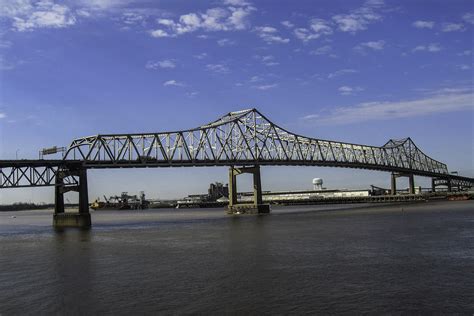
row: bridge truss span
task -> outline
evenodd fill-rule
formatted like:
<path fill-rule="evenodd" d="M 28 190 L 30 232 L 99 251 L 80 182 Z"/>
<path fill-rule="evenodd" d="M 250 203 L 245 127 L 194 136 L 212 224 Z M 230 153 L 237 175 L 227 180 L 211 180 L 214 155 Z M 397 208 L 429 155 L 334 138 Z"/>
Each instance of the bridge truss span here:
<path fill-rule="evenodd" d="M 88 168 L 193 166 L 272 165 L 307 165 L 358 168 L 375 170 L 410 173 L 425 176 L 444 176 L 449 173 L 446 165 L 429 157 L 420 150 L 410 138 L 389 141 L 381 147 L 339 142 L 306 137 L 292 133 L 276 125 L 255 109 L 251 109 L 229 113 L 215 121 L 197 128 L 182 131 L 136 134 L 98 135 L 75 139 L 66 152 L 65 159 L 79 159 Z"/>

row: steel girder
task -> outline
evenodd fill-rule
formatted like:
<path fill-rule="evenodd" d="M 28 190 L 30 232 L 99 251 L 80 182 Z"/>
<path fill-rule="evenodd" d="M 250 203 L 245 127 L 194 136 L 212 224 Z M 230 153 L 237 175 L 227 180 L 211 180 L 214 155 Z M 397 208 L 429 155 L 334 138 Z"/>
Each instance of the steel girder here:
<path fill-rule="evenodd" d="M 19 161 L 0 161 L 0 188 L 12 188 L 31 187 L 52 186 L 56 185 L 56 176 L 60 173 L 68 173 L 81 164 L 66 164 L 62 161 L 21 160 Z M 65 177 L 64 182 L 65 186 L 74 186 L 79 184 L 77 180 L 72 174 Z"/>
<path fill-rule="evenodd" d="M 132 134 L 99 135 L 75 139 L 68 148 L 63 160 L 14 160 L 0 161 L 0 188 L 15 187 L 48 186 L 54 185 L 57 172 L 73 171 L 70 178 L 65 179 L 67 185 L 77 185 L 77 179 L 73 177 L 74 170 L 85 168 L 125 168 L 160 167 L 260 165 L 305 165 L 368 169 L 419 175 L 452 181 L 453 185 L 466 188 L 474 186 L 474 179 L 449 174 L 446 165 L 427 156 L 408 138 L 400 140 L 391 140 L 380 147 L 338 142 L 305 137 L 289 132 L 273 123 L 255 109 L 230 113 L 213 122 L 194 129 L 172 132 Z"/>
<path fill-rule="evenodd" d="M 363 145 L 324 140 L 301 136 L 290 132 L 276 125 L 255 109 L 232 112 L 209 124 L 193 129 L 180 131 L 142 134 L 130 134 L 98 135 L 75 139 L 66 152 L 65 159 L 81 159 L 88 168 L 176 166 L 247 165 L 310 165 L 359 168 L 377 170 L 407 172 L 426 176 L 445 175 L 449 173 L 446 165 L 427 156 L 418 148 L 410 138 L 399 140 L 391 140 L 381 147 Z"/>

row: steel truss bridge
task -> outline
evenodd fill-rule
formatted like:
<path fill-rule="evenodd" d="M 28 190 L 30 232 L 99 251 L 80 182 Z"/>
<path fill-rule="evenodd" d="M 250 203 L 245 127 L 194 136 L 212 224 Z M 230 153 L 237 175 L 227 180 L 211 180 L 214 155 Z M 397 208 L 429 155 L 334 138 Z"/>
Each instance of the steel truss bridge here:
<path fill-rule="evenodd" d="M 235 187 L 234 178 L 237 174 L 248 172 L 258 175 L 256 182 L 260 182 L 259 167 L 267 165 L 298 166 L 319 166 L 353 168 L 392 172 L 392 192 L 396 194 L 396 177 L 409 176 L 410 190 L 414 193 L 413 175 L 432 177 L 433 190 L 436 185 L 446 185 L 448 189 L 455 188 L 462 189 L 474 186 L 474 179 L 450 174 L 446 165 L 424 154 L 410 138 L 389 141 L 381 147 L 310 138 L 292 133 L 276 125 L 256 109 L 249 109 L 226 114 L 215 121 L 197 128 L 182 131 L 134 134 L 117 134 L 97 135 L 75 139 L 67 148 L 63 158 L 59 160 L 0 160 L 0 188 L 43 186 L 79 187 L 77 176 L 80 172 L 85 180 L 85 174 L 78 171 L 96 168 L 188 167 L 195 166 L 229 166 L 233 171 L 229 173 L 230 192 Z"/>

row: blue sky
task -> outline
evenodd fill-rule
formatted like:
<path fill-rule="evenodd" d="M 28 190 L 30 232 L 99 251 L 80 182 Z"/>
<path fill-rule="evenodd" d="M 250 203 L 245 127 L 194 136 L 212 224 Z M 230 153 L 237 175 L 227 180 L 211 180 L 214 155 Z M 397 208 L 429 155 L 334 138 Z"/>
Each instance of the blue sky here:
<path fill-rule="evenodd" d="M 307 136 L 381 146 L 390 138 L 411 137 L 425 153 L 466 175 L 474 176 L 473 154 L 474 150 L 473 50 L 474 6 L 472 1 L 357 1 L 266 1 L 232 0 L 201 1 L 91 0 L 67 1 L 0 0 L 0 159 L 21 158 L 37 158 L 40 147 L 67 146 L 74 138 L 100 133 L 153 132 L 191 128 L 208 122 L 229 111 L 255 107 L 282 127 Z M 210 181 L 226 181 L 226 170 L 222 168 L 189 168 L 115 171 L 89 171 L 90 197 L 143 190 L 153 197 L 173 197 L 205 191 Z M 311 178 L 324 177 L 326 187 L 365 188 L 372 184 L 388 187 L 389 175 L 385 173 L 331 168 L 305 168 L 267 167 L 262 172 L 264 189 L 275 190 L 311 188 Z M 52 189 L 0 191 L 0 203 L 20 200 L 52 201 Z M 417 178 L 417 184 L 427 186 L 427 179 Z M 242 189 L 250 188 L 248 179 L 244 177 Z"/>

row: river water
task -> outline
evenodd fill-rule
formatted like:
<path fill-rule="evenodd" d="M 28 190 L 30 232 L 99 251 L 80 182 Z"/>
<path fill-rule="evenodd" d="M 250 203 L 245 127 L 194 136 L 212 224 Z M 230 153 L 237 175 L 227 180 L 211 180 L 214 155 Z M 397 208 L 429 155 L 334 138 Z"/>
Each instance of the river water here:
<path fill-rule="evenodd" d="M 47 210 L 0 213 L 0 315 L 49 314 L 297 314 L 412 313 L 449 313 L 474 314 L 474 201 L 459 201 L 387 206 L 359 206 L 349 210 L 347 205 L 273 208 L 271 215 L 229 217 L 220 209 L 121 211 L 97 211 L 92 213 L 93 227 L 90 231 L 71 229 L 56 233 L 51 227 L 52 212 Z"/>

